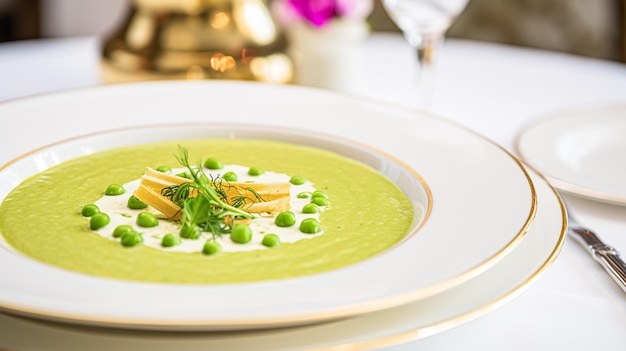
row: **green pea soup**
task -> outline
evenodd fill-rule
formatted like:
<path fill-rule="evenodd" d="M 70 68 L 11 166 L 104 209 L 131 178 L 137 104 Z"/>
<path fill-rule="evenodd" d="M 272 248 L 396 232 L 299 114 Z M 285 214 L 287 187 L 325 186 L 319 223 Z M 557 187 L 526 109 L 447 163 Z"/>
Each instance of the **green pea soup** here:
<path fill-rule="evenodd" d="M 354 264 L 377 255 L 395 245 L 406 236 L 414 221 L 414 210 L 410 200 L 392 181 L 367 165 L 329 151 L 311 147 L 272 141 L 237 139 L 203 139 L 165 142 L 122 147 L 69 160 L 27 179 L 9 193 L 0 207 L 0 233 L 15 250 L 36 260 L 61 268 L 90 275 L 123 280 L 147 282 L 207 284 L 239 283 L 291 278 L 321 273 Z M 241 252 L 221 252 L 211 255 L 201 253 L 169 252 L 145 246 L 123 247 L 119 241 L 109 240 L 90 230 L 88 220 L 81 213 L 83 206 L 99 199 L 109 184 L 122 184 L 141 177 L 147 167 L 169 166 L 179 167 L 175 155 L 178 144 L 188 148 L 192 164 L 211 156 L 226 164 L 254 165 L 258 169 L 303 176 L 314 184 L 315 188 L 327 194 L 332 205 L 319 216 L 323 234 L 316 237 L 261 250 Z"/>

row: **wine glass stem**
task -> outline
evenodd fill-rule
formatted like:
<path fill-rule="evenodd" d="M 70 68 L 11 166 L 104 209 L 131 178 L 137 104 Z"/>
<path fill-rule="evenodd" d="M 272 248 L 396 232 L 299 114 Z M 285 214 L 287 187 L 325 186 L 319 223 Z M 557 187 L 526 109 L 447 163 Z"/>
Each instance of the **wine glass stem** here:
<path fill-rule="evenodd" d="M 443 35 L 437 33 L 436 35 L 422 36 L 420 43 L 415 48 L 417 55 L 419 74 L 420 103 L 421 107 L 427 110 L 432 110 L 433 100 L 435 76 L 435 61 L 440 47 L 443 42 Z"/>

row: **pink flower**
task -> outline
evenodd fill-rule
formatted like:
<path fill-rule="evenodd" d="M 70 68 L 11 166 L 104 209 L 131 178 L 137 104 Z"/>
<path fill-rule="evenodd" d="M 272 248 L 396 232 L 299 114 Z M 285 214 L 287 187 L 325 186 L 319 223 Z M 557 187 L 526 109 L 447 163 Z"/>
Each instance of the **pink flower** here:
<path fill-rule="evenodd" d="M 288 0 L 288 2 L 297 13 L 317 27 L 321 27 L 337 15 L 336 3 L 335 0 Z"/>
<path fill-rule="evenodd" d="M 312 24 L 317 27 L 322 27 L 334 18 L 345 17 L 345 18 L 364 19 L 370 14 L 373 9 L 373 0 L 275 0 L 273 3 L 273 11 L 281 23 L 288 25 L 298 20 L 304 20 Z"/>

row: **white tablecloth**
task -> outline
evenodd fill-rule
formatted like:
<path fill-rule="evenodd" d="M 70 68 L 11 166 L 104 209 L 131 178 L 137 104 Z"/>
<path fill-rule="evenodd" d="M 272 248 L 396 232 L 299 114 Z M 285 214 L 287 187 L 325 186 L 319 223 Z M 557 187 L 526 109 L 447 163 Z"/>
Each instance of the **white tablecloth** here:
<path fill-rule="evenodd" d="M 468 127 L 512 151 L 516 134 L 523 125 L 545 113 L 568 108 L 626 104 L 626 65 L 542 51 L 468 41 L 450 40 L 443 46 L 437 68 L 434 112 Z M 584 350 L 595 349 L 618 350 L 626 346 L 626 296 L 580 246 L 568 240 L 562 253 L 545 275 L 524 294 L 492 313 L 452 330 L 412 343 L 390 347 L 389 350 L 525 350 Z M 100 45 L 95 37 L 0 44 L 0 101 L 41 93 L 100 84 Z M 417 92 L 414 70 L 414 55 L 397 34 L 376 34 L 367 42 L 364 59 L 367 74 L 363 83 L 352 90 L 354 94 L 408 106 L 414 105 Z M 565 197 L 582 222 L 595 229 L 606 242 L 626 252 L 626 207 L 611 206 L 571 197 Z M 23 340 L 24 349 L 35 349 L 29 335 L 13 335 L 14 340 Z M 10 128 L 10 122 L 0 117 L 0 128 Z M 59 139 L 72 135 L 67 129 Z"/>

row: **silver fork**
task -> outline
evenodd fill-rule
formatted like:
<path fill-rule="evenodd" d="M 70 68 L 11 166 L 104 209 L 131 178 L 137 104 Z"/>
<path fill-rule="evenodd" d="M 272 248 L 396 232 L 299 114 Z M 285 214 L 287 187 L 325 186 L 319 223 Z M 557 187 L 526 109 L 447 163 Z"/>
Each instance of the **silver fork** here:
<path fill-rule="evenodd" d="M 595 260 L 599 262 L 623 291 L 626 292 L 626 263 L 621 259 L 618 251 L 614 248 L 603 243 L 594 232 L 589 229 L 584 227 L 577 222 L 565 205 L 568 218 L 568 234 L 574 238 L 589 251 Z"/>

